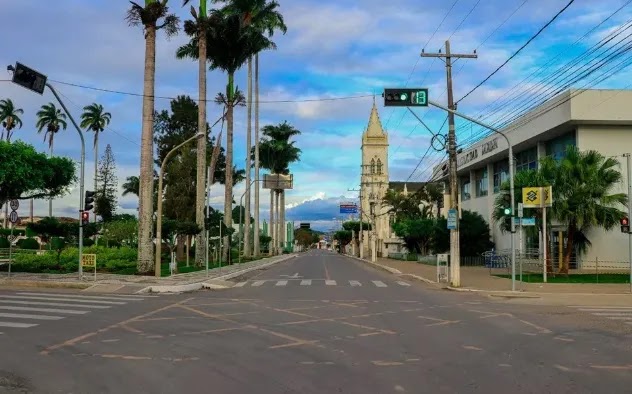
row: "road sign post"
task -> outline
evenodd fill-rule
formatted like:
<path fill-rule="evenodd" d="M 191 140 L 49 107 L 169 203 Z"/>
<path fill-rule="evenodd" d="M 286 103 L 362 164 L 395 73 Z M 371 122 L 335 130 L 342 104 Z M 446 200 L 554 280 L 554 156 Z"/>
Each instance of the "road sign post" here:
<path fill-rule="evenodd" d="M 448 212 L 447 225 L 447 229 L 451 230 L 453 229 L 457 229 L 458 225 L 458 221 L 457 216 L 458 218 L 458 213 L 457 209 L 449 209 Z"/>
<path fill-rule="evenodd" d="M 81 263 L 82 267 L 91 268 L 95 269 L 94 270 L 94 280 L 96 283 L 96 254 L 83 254 L 82 257 Z"/>

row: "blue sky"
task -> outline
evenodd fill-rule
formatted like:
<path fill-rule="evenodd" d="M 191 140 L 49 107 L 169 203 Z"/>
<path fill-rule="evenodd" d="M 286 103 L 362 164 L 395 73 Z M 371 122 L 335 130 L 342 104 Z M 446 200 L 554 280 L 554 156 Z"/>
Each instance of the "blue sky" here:
<path fill-rule="evenodd" d="M 288 34 L 273 36 L 279 50 L 261 54 L 261 125 L 276 124 L 286 120 L 303 132 L 296 142 L 303 151 L 302 160 L 292 168 L 295 175 L 295 189 L 287 194 L 288 218 L 313 222 L 318 228 L 331 228 L 340 200 L 353 198 L 359 182 L 361 135 L 367 124 L 373 93 L 377 93 L 380 116 L 390 138 L 390 180 L 426 180 L 430 169 L 444 155 L 431 151 L 413 175 L 412 171 L 429 145 L 430 134 L 404 109 L 382 108 L 379 95 L 384 87 L 405 85 L 429 87 L 431 99 L 445 103 L 445 72 L 442 61 L 418 57 L 422 48 L 434 53 L 450 38 L 453 51 L 470 53 L 477 48 L 478 60 L 459 60 L 454 67 L 455 98 L 460 98 L 498 66 L 566 4 L 569 0 L 458 0 L 439 27 L 455 0 L 430 1 L 404 0 L 325 1 L 279 0 L 288 28 Z M 121 0 L 56 0 L 55 4 L 32 0 L 0 0 L 2 14 L 0 60 L 8 65 L 20 61 L 48 75 L 78 118 L 82 106 L 97 101 L 113 114 L 112 124 L 102 136 L 101 155 L 106 144 L 111 144 L 118 166 L 119 185 L 129 176 L 138 174 L 142 98 L 73 87 L 55 82 L 60 81 L 142 94 L 144 42 L 140 28 L 128 27 L 124 19 L 129 2 Z M 487 105 L 513 88 L 517 83 L 555 56 L 554 64 L 564 63 L 632 16 L 632 6 L 627 7 L 575 46 L 571 44 L 628 0 L 577 0 L 560 18 L 488 82 L 459 104 L 459 110 L 476 116 L 489 112 Z M 159 34 L 157 46 L 156 96 L 173 97 L 182 93 L 197 97 L 197 63 L 175 60 L 175 49 L 189 39 L 183 32 L 169 41 Z M 24 127 L 14 135 L 44 150 L 46 146 L 34 128 L 36 110 L 54 98 L 47 92 L 43 97 L 0 81 L 0 98 L 10 98 L 25 110 Z M 235 121 L 235 162 L 242 167 L 245 159 L 245 109 L 238 109 Z M 69 129 L 56 138 L 55 152 L 78 160 L 79 154 L 76 133 Z M 57 214 L 74 214 L 79 198 L 77 189 L 54 204 Z M 446 117 L 437 109 L 418 110 L 433 130 L 438 130 Z M 208 94 L 224 90 L 226 76 L 219 71 L 209 72 Z M 457 122 L 457 133 L 464 142 L 472 139 L 479 129 Z M 630 75 L 624 71 L 598 87 L 625 87 Z M 135 212 L 136 197 L 120 198 L 121 212 Z M 190 16 L 179 1 L 171 0 L 172 10 L 185 19 Z M 222 186 L 214 186 L 212 202 L 220 207 L 223 196 Z M 219 106 L 208 104 L 208 117 L 211 124 L 220 114 Z M 242 91 L 246 89 L 245 68 L 238 72 L 237 81 Z M 346 96 L 365 96 L 355 99 L 328 101 L 305 101 Z M 36 202 L 35 214 L 44 214 L 48 208 L 45 202 Z M 93 166 L 92 146 L 88 144 L 87 174 Z M 156 99 L 156 110 L 168 107 L 169 99 Z M 262 214 L 266 217 L 269 199 L 262 193 Z M 241 196 L 244 184 L 238 186 L 234 194 Z M 503 107 L 491 117 L 502 115 Z M 525 83 L 518 91 L 533 86 Z"/>

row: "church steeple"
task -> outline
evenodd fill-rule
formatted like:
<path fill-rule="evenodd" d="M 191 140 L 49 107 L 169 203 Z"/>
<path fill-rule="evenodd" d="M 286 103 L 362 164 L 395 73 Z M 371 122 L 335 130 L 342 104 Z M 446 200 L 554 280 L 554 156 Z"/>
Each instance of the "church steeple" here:
<path fill-rule="evenodd" d="M 373 97 L 373 103 L 366 131 L 365 130 L 364 137 L 372 138 L 386 138 L 387 136 L 383 129 L 379 116 L 375 100 L 375 96 Z"/>

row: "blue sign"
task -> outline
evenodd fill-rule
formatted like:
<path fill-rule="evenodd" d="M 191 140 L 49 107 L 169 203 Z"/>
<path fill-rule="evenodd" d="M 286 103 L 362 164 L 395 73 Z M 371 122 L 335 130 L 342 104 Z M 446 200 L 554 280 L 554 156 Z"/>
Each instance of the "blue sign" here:
<path fill-rule="evenodd" d="M 535 218 L 521 218 L 523 219 L 518 218 L 514 218 L 515 225 L 530 226 L 534 226 L 536 225 L 536 221 Z"/>
<path fill-rule="evenodd" d="M 353 204 L 341 204 L 340 207 L 340 213 L 343 214 L 354 214 L 358 212 L 358 210 L 357 205 Z"/>
<path fill-rule="evenodd" d="M 447 229 L 456 229 L 457 227 L 457 210 L 455 209 L 449 209 L 448 212 L 447 225 Z"/>

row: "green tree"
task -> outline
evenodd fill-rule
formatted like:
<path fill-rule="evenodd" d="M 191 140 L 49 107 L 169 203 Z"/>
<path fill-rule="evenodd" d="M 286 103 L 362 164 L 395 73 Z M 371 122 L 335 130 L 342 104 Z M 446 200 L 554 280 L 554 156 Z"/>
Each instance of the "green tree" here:
<path fill-rule="evenodd" d="M 12 132 L 16 127 L 21 129 L 23 124 L 19 115 L 24 114 L 23 109 L 16 108 L 12 100 L 10 99 L 4 99 L 0 101 L 0 121 L 4 129 L 1 136 L 0 135 L 0 140 L 4 139 L 4 134 L 6 131 L 6 141 L 10 143 L 11 139 Z"/>
<path fill-rule="evenodd" d="M 143 99 L 140 170 L 139 205 L 139 245 L 137 270 L 141 273 L 150 272 L 155 263 L 153 256 L 152 227 L 154 210 L 153 206 L 154 186 L 153 155 L 154 151 L 153 142 L 154 109 L 155 93 L 155 82 L 156 34 L 158 30 L 163 30 L 168 37 L 177 34 L 179 26 L 179 20 L 177 16 L 169 13 L 168 0 L 144 0 L 144 6 L 131 1 L 132 6 L 128 11 L 126 19 L 131 26 L 143 26 L 145 45 L 144 78 Z"/>
<path fill-rule="evenodd" d="M 129 194 L 133 194 L 137 196 L 138 198 L 139 194 L 139 177 L 137 176 L 130 176 L 126 178 L 126 182 L 122 185 L 123 190 L 122 195 L 125 196 Z"/>
<path fill-rule="evenodd" d="M 113 243 L 119 245 L 124 245 L 132 247 L 135 247 L 137 243 L 137 233 L 138 221 L 133 217 L 129 218 L 123 218 L 105 223 L 103 234 L 103 238 L 108 244 Z"/>
<path fill-rule="evenodd" d="M 351 231 L 345 230 L 339 230 L 334 233 L 333 238 L 338 241 L 339 250 L 342 254 L 342 251 L 346 245 L 350 243 L 352 239 L 352 235 Z"/>
<path fill-rule="evenodd" d="M 100 216 L 104 222 L 111 220 L 117 206 L 117 199 L 118 183 L 116 175 L 116 168 L 115 161 L 111 147 L 108 143 L 103 156 L 99 168 L 97 180 L 100 185 L 96 192 L 95 214 Z"/>
<path fill-rule="evenodd" d="M 435 233 L 435 223 L 432 219 L 426 218 L 419 218 L 415 219 L 406 219 L 402 221 L 395 222 L 393 225 L 393 229 L 396 235 L 403 238 L 407 249 L 424 255 L 427 254 L 429 246 Z"/>
<path fill-rule="evenodd" d="M 491 235 L 489 225 L 481 215 L 475 212 L 463 210 L 462 217 L 459 221 L 459 229 L 460 255 L 466 257 L 472 257 L 479 256 L 484 252 L 490 250 L 495 245 L 491 241 Z M 436 219 L 431 245 L 433 250 L 437 253 L 447 252 L 450 248 L 449 231 L 447 228 L 447 219 L 443 217 Z"/>
<path fill-rule="evenodd" d="M 307 248 L 314 243 L 314 234 L 311 230 L 307 229 L 303 229 L 299 228 L 299 229 L 295 230 L 295 239 L 298 244 L 305 248 Z"/>

